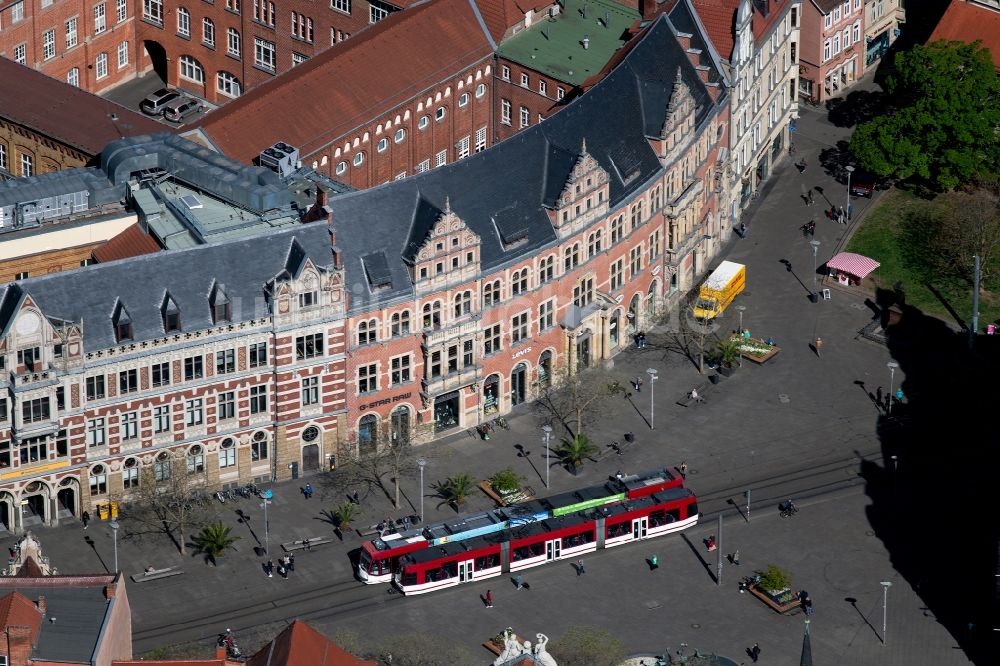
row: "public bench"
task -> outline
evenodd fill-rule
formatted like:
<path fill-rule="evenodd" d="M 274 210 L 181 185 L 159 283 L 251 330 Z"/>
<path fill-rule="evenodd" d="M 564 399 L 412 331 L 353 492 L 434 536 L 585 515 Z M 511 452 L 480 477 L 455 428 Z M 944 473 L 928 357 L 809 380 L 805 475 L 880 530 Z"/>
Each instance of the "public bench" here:
<path fill-rule="evenodd" d="M 131 580 L 136 583 L 146 582 L 183 574 L 185 571 L 172 567 L 160 569 L 153 569 L 137 574 L 131 575 Z"/>
<path fill-rule="evenodd" d="M 691 391 L 688 391 L 676 404 L 685 408 L 698 403 L 704 403 L 706 394 L 710 391 L 711 384 L 702 384 L 694 388 L 700 398 L 696 400 L 692 396 Z"/>
<path fill-rule="evenodd" d="M 281 547 L 285 552 L 289 552 L 297 550 L 308 550 L 313 547 L 328 544 L 332 542 L 332 538 L 320 537 L 312 537 L 310 538 L 282 543 Z"/>

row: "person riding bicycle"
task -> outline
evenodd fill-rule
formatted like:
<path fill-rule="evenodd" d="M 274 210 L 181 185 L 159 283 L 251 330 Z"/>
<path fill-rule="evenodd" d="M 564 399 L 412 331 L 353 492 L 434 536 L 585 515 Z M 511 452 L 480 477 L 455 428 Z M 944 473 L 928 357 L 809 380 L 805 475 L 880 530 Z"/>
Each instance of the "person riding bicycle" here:
<path fill-rule="evenodd" d="M 789 514 L 798 511 L 791 499 L 787 499 L 779 505 L 781 512 Z"/>

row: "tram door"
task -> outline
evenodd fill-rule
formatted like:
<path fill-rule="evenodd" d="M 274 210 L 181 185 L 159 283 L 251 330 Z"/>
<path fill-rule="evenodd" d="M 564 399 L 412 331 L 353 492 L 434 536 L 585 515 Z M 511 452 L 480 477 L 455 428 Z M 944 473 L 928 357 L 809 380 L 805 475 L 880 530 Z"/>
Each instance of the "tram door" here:
<path fill-rule="evenodd" d="M 648 517 L 641 517 L 633 520 L 633 539 L 636 540 L 646 538 L 648 526 Z"/>
<path fill-rule="evenodd" d="M 547 560 L 550 561 L 559 559 L 561 547 L 561 539 L 558 539 L 546 542 L 547 546 Z"/>
<path fill-rule="evenodd" d="M 459 582 L 462 583 L 467 582 L 472 580 L 474 571 L 472 560 L 464 562 L 458 562 L 458 568 Z"/>

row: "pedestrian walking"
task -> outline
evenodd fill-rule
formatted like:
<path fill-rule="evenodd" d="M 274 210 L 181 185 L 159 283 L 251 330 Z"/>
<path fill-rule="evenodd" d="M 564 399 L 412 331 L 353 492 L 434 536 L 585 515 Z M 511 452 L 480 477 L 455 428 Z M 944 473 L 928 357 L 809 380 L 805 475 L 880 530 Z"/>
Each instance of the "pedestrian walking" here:
<path fill-rule="evenodd" d="M 351 497 L 351 501 L 355 504 L 360 506 L 360 500 L 359 493 L 356 489 Z"/>
<path fill-rule="evenodd" d="M 88 511 L 84 511 L 81 516 L 84 531 L 87 530 L 90 519 L 90 515 Z"/>
<path fill-rule="evenodd" d="M 277 569 L 280 576 L 284 579 L 288 579 L 288 571 L 286 567 L 283 562 L 279 562 Z"/>
<path fill-rule="evenodd" d="M 640 331 L 638 335 L 640 344 L 639 343 L 640 348 L 645 348 L 646 346 L 646 337 L 644 332 Z"/>
<path fill-rule="evenodd" d="M 688 467 L 686 462 L 682 462 L 679 467 L 680 475 L 681 473 L 682 478 L 686 479 L 686 475 L 687 473 Z"/>
<path fill-rule="evenodd" d="M 808 204 L 806 205 L 810 205 L 810 206 L 814 204 L 814 193 L 812 189 L 810 189 L 807 194 L 808 200 Z"/>
<path fill-rule="evenodd" d="M 654 554 L 650 556 L 649 562 L 651 570 L 656 570 L 658 567 L 658 555 Z"/>
<path fill-rule="evenodd" d="M 750 651 L 752 660 L 755 664 L 757 662 L 761 651 L 759 644 L 755 642 L 753 646 Z"/>
<path fill-rule="evenodd" d="M 294 554 L 290 554 L 288 558 L 288 567 L 290 571 L 294 571 L 295 569 L 295 559 Z"/>
<path fill-rule="evenodd" d="M 577 565 L 577 575 L 580 576 L 584 574 L 585 572 L 583 559 L 579 559 Z"/>
<path fill-rule="evenodd" d="M 488 589 L 485 594 L 484 598 L 485 602 L 487 608 L 493 608 L 493 596 L 491 590 Z"/>
<path fill-rule="evenodd" d="M 740 553 L 739 549 L 736 549 L 732 555 L 732 561 L 734 565 L 739 566 L 740 562 Z"/>
<path fill-rule="evenodd" d="M 747 228 L 745 222 L 741 222 L 740 225 L 740 236 L 745 239 L 747 234 Z"/>
<path fill-rule="evenodd" d="M 307 483 L 304 488 L 303 493 L 306 499 L 310 499 L 314 493 L 313 488 L 310 483 Z"/>
<path fill-rule="evenodd" d="M 522 583 L 522 578 L 520 575 L 516 575 L 513 580 L 515 585 L 515 589 L 519 590 L 522 589 L 523 584 Z"/>
<path fill-rule="evenodd" d="M 274 567 L 273 561 L 269 559 L 264 566 L 265 573 L 269 578 L 273 577 L 273 573 Z"/>
<path fill-rule="evenodd" d="M 813 611 L 811 598 L 807 596 L 803 602 L 804 609 L 807 616 L 811 616 Z"/>
<path fill-rule="evenodd" d="M 641 377 L 637 376 L 633 381 L 633 385 L 637 393 L 642 391 L 641 390 L 642 384 L 643 383 Z"/>
<path fill-rule="evenodd" d="M 878 386 L 876 392 L 876 401 L 880 406 L 883 402 L 883 390 L 881 386 Z"/>

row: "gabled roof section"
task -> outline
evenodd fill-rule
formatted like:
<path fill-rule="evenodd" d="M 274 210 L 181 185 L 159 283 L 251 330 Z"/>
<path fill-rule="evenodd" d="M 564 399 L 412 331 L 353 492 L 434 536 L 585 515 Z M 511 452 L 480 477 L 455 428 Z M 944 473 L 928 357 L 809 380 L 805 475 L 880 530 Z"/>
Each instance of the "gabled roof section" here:
<path fill-rule="evenodd" d="M 969 43 L 979 40 L 983 42 L 982 46 L 989 48 L 996 69 L 1000 72 L 1000 11 L 981 5 L 963 0 L 952 0 L 927 43 L 940 40 L 959 41 Z"/>
<path fill-rule="evenodd" d="M 111 261 L 160 251 L 160 247 L 152 236 L 142 231 L 137 223 L 129 227 L 119 234 L 111 239 L 104 245 L 93 252 L 94 258 L 99 262 L 105 263 Z"/>
<path fill-rule="evenodd" d="M 690 48 L 698 52 L 699 56 L 699 65 L 706 68 L 708 72 L 708 83 L 716 85 L 728 85 L 727 74 L 722 65 L 720 54 L 709 38 L 709 33 L 702 21 L 700 16 L 692 4 L 693 0 L 679 0 L 675 6 L 668 12 L 668 16 L 675 33 L 682 34 L 690 36 Z M 731 46 L 725 57 L 731 56 L 732 50 Z"/>
<path fill-rule="evenodd" d="M 163 125 L 125 107 L 5 58 L 0 58 L 0 78 L 6 90 L 18 93 L 0 95 L 0 116 L 63 143 L 91 156 L 96 156 L 110 142 L 124 137 L 162 131 Z"/>
<path fill-rule="evenodd" d="M 558 202 L 564 191 L 575 166 L 583 155 L 549 143 L 546 151 L 545 182 L 542 200 L 542 205 L 550 209 L 558 208 Z"/>
<path fill-rule="evenodd" d="M 297 239 L 293 237 L 290 243 L 285 263 L 284 268 L 288 275 L 293 279 L 297 279 L 305 266 L 307 255 L 303 247 L 299 243 Z"/>
<path fill-rule="evenodd" d="M 667 80 L 645 80 L 636 75 L 635 79 L 641 105 L 641 109 L 643 117 L 644 135 L 649 138 L 662 138 L 662 132 L 667 110 L 668 97 L 672 86 Z"/>
<path fill-rule="evenodd" d="M 386 288 L 392 286 L 392 278 L 387 259 L 384 251 L 380 250 L 379 251 L 366 255 L 362 259 L 370 288 L 375 289 Z"/>
<path fill-rule="evenodd" d="M 248 666 L 376 666 L 375 662 L 360 659 L 343 650 L 303 621 L 296 620 L 268 644 L 261 648 L 248 662 Z"/>
<path fill-rule="evenodd" d="M 6 337 L 14 320 L 15 316 L 26 296 L 25 292 L 18 282 L 14 282 L 7 285 L 0 300 L 0 338 Z"/>
<path fill-rule="evenodd" d="M 120 299 L 117 298 L 112 315 L 112 321 L 114 325 L 125 324 L 131 324 L 132 320 L 127 309 Z"/>
<path fill-rule="evenodd" d="M 419 252 L 438 221 L 446 212 L 434 204 L 418 192 L 411 219 L 410 232 L 405 244 L 402 256 L 407 263 L 413 264 Z"/>
<path fill-rule="evenodd" d="M 42 614 L 33 602 L 19 592 L 14 591 L 0 598 L 0 626 L 4 629 L 11 626 L 22 626 L 31 628 L 31 639 L 32 645 L 36 642 L 42 618 Z"/>
<path fill-rule="evenodd" d="M 700 18 L 709 38 L 719 55 L 726 60 L 731 60 L 735 44 L 735 36 L 736 16 L 741 0 L 690 0 Z"/>
<path fill-rule="evenodd" d="M 518 23 L 523 23 L 526 13 L 531 10 L 537 13 L 554 4 L 555 0 L 474 0 L 475 4 L 479 11 L 490 34 L 498 44 L 509 30 Z M 544 20 L 544 17 L 535 16 L 535 20 Z"/>
<path fill-rule="evenodd" d="M 281 140 L 292 145 L 306 157 L 370 120 L 389 111 L 457 71 L 492 55 L 493 49 L 488 35 L 483 29 L 469 0 L 430 0 L 390 16 L 238 98 L 205 116 L 197 125 L 210 142 L 227 155 L 245 163 L 251 163 L 263 149 Z"/>

